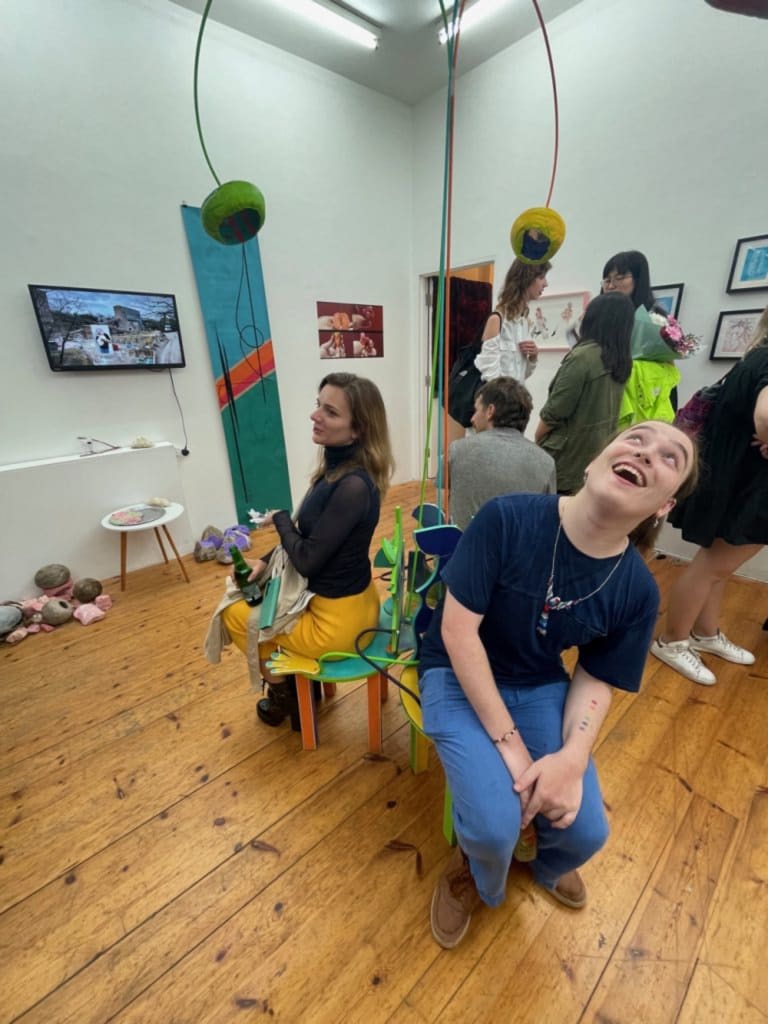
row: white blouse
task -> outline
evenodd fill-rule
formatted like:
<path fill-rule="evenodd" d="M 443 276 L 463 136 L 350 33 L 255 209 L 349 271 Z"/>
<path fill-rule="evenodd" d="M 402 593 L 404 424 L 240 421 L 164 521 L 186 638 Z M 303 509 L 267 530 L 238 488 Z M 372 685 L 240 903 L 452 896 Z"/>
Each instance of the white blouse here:
<path fill-rule="evenodd" d="M 527 317 L 520 317 L 513 320 L 502 319 L 502 326 L 499 334 L 483 342 L 481 351 L 475 359 L 475 366 L 479 371 L 484 382 L 503 376 L 511 377 L 522 383 L 533 373 L 537 361 L 528 359 L 519 349 L 520 342 L 532 339 L 532 327 Z"/>

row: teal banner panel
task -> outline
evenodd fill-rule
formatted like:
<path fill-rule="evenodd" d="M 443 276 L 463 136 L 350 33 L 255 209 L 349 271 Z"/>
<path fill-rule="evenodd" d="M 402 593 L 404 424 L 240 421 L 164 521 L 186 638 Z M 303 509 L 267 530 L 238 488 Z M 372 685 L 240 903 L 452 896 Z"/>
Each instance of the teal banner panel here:
<path fill-rule="evenodd" d="M 182 206 L 182 214 L 204 319 L 213 375 L 227 448 L 239 523 L 247 523 L 249 508 L 261 510 L 292 507 L 277 379 L 258 241 L 256 237 L 242 245 L 226 246 L 211 239 L 203 230 L 198 207 Z"/>

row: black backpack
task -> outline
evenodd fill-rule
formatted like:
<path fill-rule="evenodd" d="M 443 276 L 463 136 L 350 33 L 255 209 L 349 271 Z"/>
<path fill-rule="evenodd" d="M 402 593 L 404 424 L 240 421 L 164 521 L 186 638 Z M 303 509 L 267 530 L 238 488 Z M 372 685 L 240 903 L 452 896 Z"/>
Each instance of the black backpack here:
<path fill-rule="evenodd" d="M 482 349 L 482 342 L 478 341 L 475 345 L 467 345 L 460 349 L 456 360 L 450 372 L 448 382 L 448 400 L 447 409 L 450 416 L 465 428 L 469 428 L 474 410 L 475 396 L 482 383 L 480 371 L 475 367 L 475 359 Z M 486 328 L 484 323 L 481 335 Z M 501 320 L 500 314 L 495 314 Z"/>

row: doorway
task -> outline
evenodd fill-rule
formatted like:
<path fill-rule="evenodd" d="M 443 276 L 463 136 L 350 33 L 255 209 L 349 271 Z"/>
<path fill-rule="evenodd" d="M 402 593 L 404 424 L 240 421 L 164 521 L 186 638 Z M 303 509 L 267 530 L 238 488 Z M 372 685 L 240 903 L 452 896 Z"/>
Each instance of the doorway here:
<path fill-rule="evenodd" d="M 419 451 L 423 453 L 427 429 L 427 417 L 432 368 L 433 327 L 437 294 L 436 288 L 437 272 L 420 275 L 420 325 L 419 329 L 420 377 L 423 383 L 419 405 Z M 452 317 L 451 336 L 445 339 L 450 352 L 475 341 L 487 316 L 493 308 L 492 293 L 494 277 L 494 260 L 488 260 L 450 269 L 450 280 L 482 283 L 489 286 L 487 313 L 478 312 L 476 324 L 470 320 L 458 325 L 456 318 Z M 429 449 L 428 476 L 433 479 L 437 475 L 438 441 L 438 432 L 443 430 L 443 411 L 436 396 L 433 403 L 432 426 Z M 449 417 L 446 444 L 464 435 L 465 429 Z M 461 286 L 451 285 L 455 303 L 461 301 Z M 420 455 L 419 477 L 422 471 L 422 455 Z"/>

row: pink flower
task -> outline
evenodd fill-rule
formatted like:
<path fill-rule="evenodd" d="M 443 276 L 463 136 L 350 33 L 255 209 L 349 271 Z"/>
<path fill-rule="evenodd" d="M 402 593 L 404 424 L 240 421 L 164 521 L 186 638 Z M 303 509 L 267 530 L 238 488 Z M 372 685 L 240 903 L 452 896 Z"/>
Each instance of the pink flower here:
<path fill-rule="evenodd" d="M 660 335 L 662 339 L 676 354 L 680 358 L 686 358 L 700 349 L 700 338 L 690 333 L 686 334 L 677 320 L 671 315 L 664 318 L 664 322 L 660 327 Z M 655 315 L 651 314 L 656 323 Z"/>
<path fill-rule="evenodd" d="M 660 332 L 663 339 L 668 342 L 679 342 L 683 340 L 684 336 L 683 330 L 675 318 L 670 315 L 667 319 L 666 324 L 662 327 Z"/>

